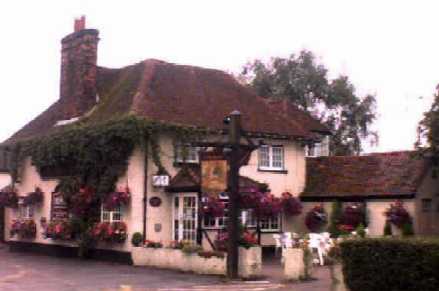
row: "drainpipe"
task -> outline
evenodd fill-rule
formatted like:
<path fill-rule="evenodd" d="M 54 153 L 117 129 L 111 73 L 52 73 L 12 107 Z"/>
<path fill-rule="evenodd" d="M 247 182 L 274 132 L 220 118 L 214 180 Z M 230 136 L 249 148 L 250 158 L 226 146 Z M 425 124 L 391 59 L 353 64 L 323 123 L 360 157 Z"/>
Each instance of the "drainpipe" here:
<path fill-rule="evenodd" d="M 143 241 L 147 240 L 146 239 L 147 227 L 146 221 L 147 215 L 147 197 L 148 177 L 148 148 L 146 145 L 144 148 L 144 182 L 143 201 Z"/>

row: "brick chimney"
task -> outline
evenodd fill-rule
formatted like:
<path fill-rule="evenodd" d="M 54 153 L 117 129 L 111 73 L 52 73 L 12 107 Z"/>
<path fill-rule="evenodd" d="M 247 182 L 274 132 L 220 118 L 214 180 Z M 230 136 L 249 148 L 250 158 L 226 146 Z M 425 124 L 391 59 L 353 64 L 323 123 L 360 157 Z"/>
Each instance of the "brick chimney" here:
<path fill-rule="evenodd" d="M 66 119 L 80 116 L 92 108 L 96 103 L 97 97 L 96 81 L 97 69 L 97 47 L 99 39 L 98 36 L 99 32 L 95 29 L 85 29 L 85 16 L 74 20 L 74 32 L 68 35 L 62 39 L 61 64 L 60 99 L 65 104 L 64 108 L 64 116 Z"/>

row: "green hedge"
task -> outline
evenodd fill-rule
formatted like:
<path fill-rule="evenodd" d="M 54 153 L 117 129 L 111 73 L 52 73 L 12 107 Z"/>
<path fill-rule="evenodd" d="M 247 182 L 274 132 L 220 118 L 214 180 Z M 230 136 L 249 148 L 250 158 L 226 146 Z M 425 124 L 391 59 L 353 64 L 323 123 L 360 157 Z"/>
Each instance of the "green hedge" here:
<path fill-rule="evenodd" d="M 353 291 L 439 291 L 439 240 L 428 239 L 403 239 L 387 238 L 385 239 L 366 239 L 345 241 L 340 244 L 341 250 L 341 257 L 346 285 Z"/>

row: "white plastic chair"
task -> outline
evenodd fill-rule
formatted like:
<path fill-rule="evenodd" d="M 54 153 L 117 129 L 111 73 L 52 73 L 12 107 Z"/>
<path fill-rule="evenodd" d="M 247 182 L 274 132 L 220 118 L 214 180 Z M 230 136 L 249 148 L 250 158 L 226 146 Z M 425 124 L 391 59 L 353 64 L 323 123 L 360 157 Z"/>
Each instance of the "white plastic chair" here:
<path fill-rule="evenodd" d="M 324 264 L 323 254 L 324 252 L 322 245 L 323 242 L 322 235 L 315 233 L 310 233 L 309 236 L 310 240 L 309 241 L 309 248 L 312 250 L 316 249 L 318 254 L 319 260 L 320 265 L 323 266 Z"/>
<path fill-rule="evenodd" d="M 292 236 L 291 232 L 284 232 L 282 236 L 282 247 L 283 249 L 287 248 L 291 248 L 293 247 L 293 243 Z"/>
<path fill-rule="evenodd" d="M 273 238 L 275 241 L 275 255 L 277 255 L 279 251 L 280 250 L 282 249 L 281 236 L 280 234 L 273 234 Z"/>

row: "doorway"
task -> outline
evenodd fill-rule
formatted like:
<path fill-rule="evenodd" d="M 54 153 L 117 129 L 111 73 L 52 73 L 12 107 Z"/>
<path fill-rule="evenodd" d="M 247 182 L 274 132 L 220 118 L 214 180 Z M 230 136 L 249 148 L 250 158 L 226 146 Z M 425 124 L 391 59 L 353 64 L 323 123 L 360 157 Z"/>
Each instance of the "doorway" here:
<path fill-rule="evenodd" d="M 197 194 L 175 194 L 173 198 L 173 239 L 176 241 L 182 241 L 182 240 L 191 242 L 195 244 L 197 242 L 198 212 L 198 199 Z"/>

